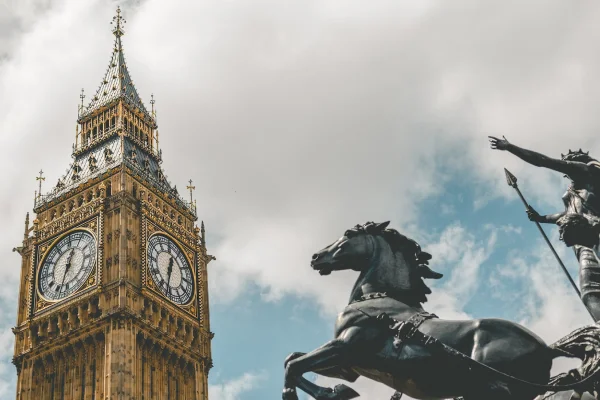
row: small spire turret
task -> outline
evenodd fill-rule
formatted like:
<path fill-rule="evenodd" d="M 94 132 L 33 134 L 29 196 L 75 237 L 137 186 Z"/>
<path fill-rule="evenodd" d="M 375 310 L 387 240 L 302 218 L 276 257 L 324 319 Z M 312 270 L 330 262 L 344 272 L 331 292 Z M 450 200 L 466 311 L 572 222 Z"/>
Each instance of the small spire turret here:
<path fill-rule="evenodd" d="M 24 239 L 25 240 L 27 240 L 29 232 L 29 212 L 27 212 L 26 215 L 25 222 Z"/>

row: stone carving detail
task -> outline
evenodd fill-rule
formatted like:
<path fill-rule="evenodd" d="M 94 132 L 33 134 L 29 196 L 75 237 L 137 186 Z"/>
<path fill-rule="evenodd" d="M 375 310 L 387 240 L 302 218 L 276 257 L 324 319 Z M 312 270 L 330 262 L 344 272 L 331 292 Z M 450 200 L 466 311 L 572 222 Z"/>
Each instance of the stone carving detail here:
<path fill-rule="evenodd" d="M 44 240 L 68 229 L 71 227 L 97 213 L 101 204 L 101 200 L 98 200 L 93 203 L 82 207 L 82 208 L 66 213 L 61 217 L 50 223 L 43 228 L 37 231 L 37 236 L 35 237 L 39 240 Z"/>
<path fill-rule="evenodd" d="M 176 238 L 185 243 L 192 248 L 196 248 L 198 244 L 197 238 L 191 233 L 187 231 L 170 218 L 168 214 L 150 204 L 145 202 L 145 207 L 143 209 L 143 213 L 152 221 L 159 225 L 164 227 L 167 231 L 172 233 Z"/>

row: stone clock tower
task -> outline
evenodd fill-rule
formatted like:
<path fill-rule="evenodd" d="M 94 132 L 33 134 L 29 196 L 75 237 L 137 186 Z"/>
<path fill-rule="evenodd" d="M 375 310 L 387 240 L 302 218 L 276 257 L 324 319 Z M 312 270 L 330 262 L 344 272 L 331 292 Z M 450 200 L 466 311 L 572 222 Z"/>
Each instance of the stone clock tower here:
<path fill-rule="evenodd" d="M 47 194 L 36 194 L 35 218 L 31 227 L 27 216 L 23 244 L 16 249 L 22 257 L 14 357 L 18 375 L 16 399 L 21 400 L 90 400 L 125 399 L 204 400 L 208 398 L 207 375 L 212 364 L 207 285 L 207 265 L 213 258 L 206 251 L 204 226 L 198 229 L 195 203 L 184 200 L 168 182 L 161 167 L 161 156 L 153 100 L 151 112 L 146 109 L 134 86 L 125 62 L 122 43 L 124 21 L 118 8 L 112 23 L 115 41 L 107 71 L 96 93 L 87 106 L 80 109 L 72 163 L 67 172 Z"/>

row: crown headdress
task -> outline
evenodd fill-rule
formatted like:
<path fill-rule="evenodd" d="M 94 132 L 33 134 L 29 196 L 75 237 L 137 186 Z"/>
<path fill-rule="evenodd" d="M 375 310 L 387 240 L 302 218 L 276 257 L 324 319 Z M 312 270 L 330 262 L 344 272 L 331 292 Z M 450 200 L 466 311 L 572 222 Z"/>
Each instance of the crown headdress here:
<path fill-rule="evenodd" d="M 568 152 L 566 155 L 561 153 L 561 156 L 562 160 L 575 160 L 582 157 L 583 156 L 589 157 L 589 151 L 587 152 L 583 152 L 581 148 L 580 149 L 576 151 L 571 151 L 570 148 Z"/>

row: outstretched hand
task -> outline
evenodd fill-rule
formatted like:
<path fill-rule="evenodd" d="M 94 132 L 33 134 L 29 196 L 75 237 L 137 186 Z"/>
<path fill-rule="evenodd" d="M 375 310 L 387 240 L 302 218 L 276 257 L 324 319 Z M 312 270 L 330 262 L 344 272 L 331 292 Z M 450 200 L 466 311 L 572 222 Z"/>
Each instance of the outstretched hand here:
<path fill-rule="evenodd" d="M 503 150 L 507 150 L 510 145 L 510 143 L 503 135 L 503 139 L 500 139 L 493 136 L 488 136 L 490 144 L 491 149 Z"/>

